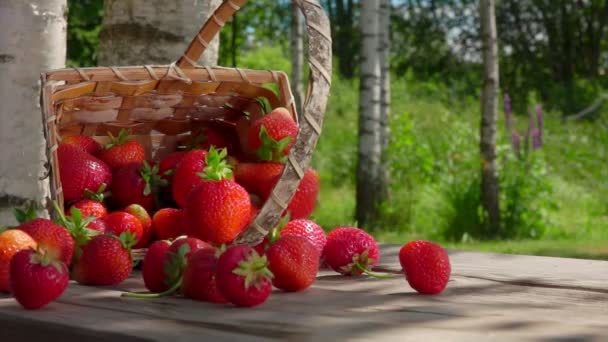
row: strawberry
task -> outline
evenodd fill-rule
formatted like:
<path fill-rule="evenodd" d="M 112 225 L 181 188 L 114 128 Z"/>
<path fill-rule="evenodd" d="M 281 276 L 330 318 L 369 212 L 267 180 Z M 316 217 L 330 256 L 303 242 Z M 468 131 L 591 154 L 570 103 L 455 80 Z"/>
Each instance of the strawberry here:
<path fill-rule="evenodd" d="M 183 158 L 187 153 L 187 151 L 177 151 L 168 155 L 159 163 L 159 167 L 158 174 L 164 179 L 171 183 L 174 174 L 177 167 Z"/>
<path fill-rule="evenodd" d="M 108 132 L 111 142 L 105 145 L 100 153 L 100 159 L 106 163 L 112 170 L 117 170 L 122 167 L 132 164 L 140 164 L 144 162 L 145 158 L 145 149 L 139 142 L 133 141 L 127 141 L 129 133 L 123 128 L 116 137 L 109 132 Z"/>
<path fill-rule="evenodd" d="M 136 217 L 140 221 L 143 230 L 142 239 L 134 248 L 142 248 L 148 246 L 153 237 L 152 224 L 152 220 L 148 212 L 141 205 L 137 204 L 131 204 L 124 209 L 124 211 Z"/>
<path fill-rule="evenodd" d="M 221 131 L 217 128 L 209 127 L 206 127 L 195 133 L 193 144 L 195 148 L 199 148 L 205 150 L 209 150 L 212 146 L 218 149 L 223 148 L 227 148 L 229 144 L 224 136 Z"/>
<path fill-rule="evenodd" d="M 316 171 L 309 167 L 306 171 L 297 189 L 295 194 L 289 204 L 286 211 L 289 212 L 292 219 L 308 218 L 314 211 L 319 190 L 319 177 Z"/>
<path fill-rule="evenodd" d="M 62 262 L 54 259 L 47 254 L 42 254 L 34 250 L 31 249 L 27 250 L 22 250 L 13 257 L 10 264 L 10 280 L 11 290 L 16 300 L 26 309 L 40 309 L 58 297 L 64 292 L 68 285 L 69 279 L 69 272 L 67 266 Z"/>
<path fill-rule="evenodd" d="M 89 199 L 83 199 L 71 205 L 70 209 L 75 208 L 79 209 L 82 215 L 85 217 L 91 216 L 97 218 L 101 218 L 105 217 L 108 213 L 106 208 L 103 204 L 98 201 Z M 67 216 L 70 216 L 70 211 L 69 209 L 66 213 Z"/>
<path fill-rule="evenodd" d="M 261 304 L 267 300 L 272 290 L 272 274 L 268 268 L 268 262 L 265 256 L 260 256 L 252 247 L 244 245 L 236 245 L 227 249 L 219 258 L 217 265 L 216 281 L 222 295 L 229 301 L 237 306 L 248 307 L 252 307 Z"/>
<path fill-rule="evenodd" d="M 111 188 L 113 202 L 120 207 L 124 207 L 133 204 L 138 204 L 149 211 L 155 209 L 155 197 L 159 191 L 159 187 L 167 185 L 167 182 L 160 177 L 158 166 L 151 166 L 147 161 L 140 164 L 135 163 L 124 166 L 115 171 Z"/>
<path fill-rule="evenodd" d="M 214 248 L 208 243 L 199 239 L 192 237 L 182 237 L 184 238 L 179 238 L 174 241 L 171 245 L 168 251 L 169 253 L 178 254 L 183 245 L 188 245 L 188 250 L 184 256 L 187 258 L 194 252 L 201 249 L 207 249 Z"/>
<path fill-rule="evenodd" d="M 203 249 L 197 251 L 191 255 L 183 274 L 182 291 L 185 297 L 201 301 L 206 301 L 216 303 L 228 303 L 226 299 L 221 293 L 218 287 L 216 274 L 218 259 L 216 249 Z"/>
<path fill-rule="evenodd" d="M 256 151 L 259 159 L 265 161 L 284 161 L 292 146 L 295 142 L 298 131 L 297 125 L 286 108 L 277 108 L 268 114 L 254 121 L 249 129 L 248 138 L 249 149 Z"/>
<path fill-rule="evenodd" d="M 297 219 L 289 222 L 281 229 L 280 234 L 281 237 L 291 236 L 291 235 L 304 237 L 310 241 L 315 247 L 320 255 L 322 254 L 325 245 L 327 240 L 325 233 L 319 225 L 312 221 L 305 219 Z"/>
<path fill-rule="evenodd" d="M 86 227 L 90 229 L 94 230 L 100 233 L 105 233 L 107 228 L 106 225 L 105 221 L 102 219 L 97 219 L 93 221 L 89 223 L 88 223 Z"/>
<path fill-rule="evenodd" d="M 115 285 L 127 279 L 131 273 L 132 269 L 132 261 L 130 251 L 131 247 L 135 242 L 133 235 L 128 232 L 124 232 L 118 237 L 114 235 L 98 235 L 93 237 L 87 244 L 82 247 L 82 254 L 74 266 L 72 277 L 79 283 L 85 285 Z"/>
<path fill-rule="evenodd" d="M 101 151 L 102 147 L 99 143 L 89 136 L 81 135 L 75 135 L 73 136 L 65 137 L 61 142 L 61 144 L 73 145 L 79 148 L 85 152 L 90 154 L 94 156 L 98 156 Z"/>
<path fill-rule="evenodd" d="M 145 286 L 150 291 L 156 293 L 166 291 L 169 287 L 165 280 L 166 280 L 164 269 L 164 264 L 167 257 L 167 253 L 171 244 L 168 240 L 159 240 L 150 245 L 143 261 L 142 274 Z"/>
<path fill-rule="evenodd" d="M 373 237 L 361 229 L 353 227 L 337 227 L 328 234 L 323 253 L 327 265 L 337 272 L 346 275 L 358 275 L 362 273 L 368 273 L 371 268 L 379 261 L 379 252 L 377 243 Z"/>
<path fill-rule="evenodd" d="M 184 235 L 182 226 L 183 210 L 172 208 L 163 208 L 155 213 L 152 220 L 152 229 L 156 238 L 159 239 L 174 239 L 179 236 Z"/>
<path fill-rule="evenodd" d="M 302 291 L 310 286 L 315 281 L 319 265 L 320 254 L 317 249 L 307 238 L 299 236 L 290 235 L 282 237 L 268 248 L 266 254 L 269 264 L 269 268 L 273 275 L 272 284 L 279 289 L 290 292 Z"/>
<path fill-rule="evenodd" d="M 442 247 L 432 242 L 421 240 L 412 241 L 401 247 L 399 254 L 399 261 L 404 271 L 407 282 L 418 292 L 424 294 L 439 294 L 444 290 L 448 283 L 451 271 L 451 267 L 448 254 Z"/>
<path fill-rule="evenodd" d="M 135 245 L 139 245 L 142 240 L 143 234 L 143 228 L 140 221 L 136 217 L 131 214 L 121 211 L 117 211 L 107 215 L 104 219 L 106 226 L 106 233 L 113 234 L 119 236 L 125 232 L 130 232 L 137 243 Z M 139 248 L 138 246 L 133 248 Z"/>
<path fill-rule="evenodd" d="M 263 201 L 267 200 L 272 190 L 282 174 L 285 164 L 268 162 L 269 163 L 239 163 L 236 168 L 234 175 L 237 182 L 245 188 L 248 192 L 256 194 Z"/>
<path fill-rule="evenodd" d="M 0 228 L 0 291 L 8 291 L 10 287 L 9 276 L 9 268 L 11 260 L 15 254 L 22 250 L 27 250 L 37 248 L 37 244 L 35 240 L 26 233 L 17 229 L 8 229 L 8 230 Z"/>
<path fill-rule="evenodd" d="M 202 150 L 194 150 L 187 153 L 183 158 L 176 169 L 173 178 L 172 191 L 175 202 L 182 208 L 186 205 L 186 199 L 191 190 L 196 186 L 202 183 L 203 179 L 198 174 L 204 171 L 206 163 L 207 152 Z"/>
<path fill-rule="evenodd" d="M 203 176 L 205 180 L 191 191 L 187 198 L 184 210 L 184 221 L 187 234 L 215 244 L 221 244 L 228 243 L 235 239 L 238 234 L 242 232 L 250 220 L 251 203 L 249 195 L 246 190 L 231 179 L 232 171 L 224 159 L 227 153 L 223 148 L 220 153 L 212 147 L 206 158 L 206 166 Z"/>
<path fill-rule="evenodd" d="M 87 190 L 92 191 L 96 191 L 103 184 L 110 185 L 112 178 L 110 167 L 100 160 L 72 145 L 60 144 L 57 152 L 58 154 L 59 172 L 65 201 L 67 202 L 80 199 L 84 197 Z"/>
<path fill-rule="evenodd" d="M 73 238 L 65 227 L 58 225 L 47 219 L 37 218 L 20 224 L 17 228 L 25 232 L 35 240 L 40 248 L 44 248 L 49 258 L 60 261 L 69 266 L 71 264 L 75 246 Z"/>
<path fill-rule="evenodd" d="M 73 206 L 70 210 L 69 216 L 64 215 L 63 211 L 58 206 L 57 202 L 53 202 L 53 205 L 58 216 L 57 222 L 61 224 L 69 233 L 73 242 L 73 257 L 76 259 L 80 257 L 81 253 L 81 247 L 87 243 L 91 238 L 91 237 L 99 234 L 105 232 L 105 222 L 92 216 L 83 217 L 81 211 Z M 96 222 L 104 222 L 101 226 Z M 71 262 L 65 262 L 69 266 Z"/>

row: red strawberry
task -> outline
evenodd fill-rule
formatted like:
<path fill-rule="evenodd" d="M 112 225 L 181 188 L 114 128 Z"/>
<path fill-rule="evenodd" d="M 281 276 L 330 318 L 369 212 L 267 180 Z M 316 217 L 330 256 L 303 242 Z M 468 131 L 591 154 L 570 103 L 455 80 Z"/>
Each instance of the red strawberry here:
<path fill-rule="evenodd" d="M 218 287 L 216 277 L 218 257 L 216 256 L 217 252 L 215 249 L 203 249 L 197 251 L 191 255 L 183 274 L 182 291 L 185 297 L 197 300 L 218 303 L 228 303 L 226 299 L 221 293 Z"/>
<path fill-rule="evenodd" d="M 183 158 L 187 153 L 186 151 L 177 151 L 168 155 L 161 161 L 159 165 L 159 169 L 158 173 L 161 177 L 169 182 L 171 182 L 172 179 L 177 167 Z"/>
<path fill-rule="evenodd" d="M 79 148 L 85 152 L 90 154 L 94 156 L 98 156 L 101 151 L 102 147 L 99 143 L 89 136 L 81 135 L 76 135 L 72 136 L 66 137 L 60 142 L 63 144 L 71 145 L 75 146 Z"/>
<path fill-rule="evenodd" d="M 188 258 L 190 254 L 198 250 L 203 249 L 213 249 L 215 248 L 208 243 L 199 239 L 192 237 L 186 237 L 180 238 L 175 240 L 171 245 L 169 249 L 169 253 L 178 254 L 180 249 L 184 245 L 188 245 L 189 247 L 184 256 Z"/>
<path fill-rule="evenodd" d="M 89 154 L 84 152 L 76 146 L 61 144 L 58 149 L 59 172 L 65 201 L 67 202 L 80 199 L 85 196 L 86 190 L 95 191 L 103 184 L 110 185 L 112 178 L 112 174 L 110 168 L 105 163 Z"/>
<path fill-rule="evenodd" d="M 250 307 L 258 305 L 266 301 L 272 290 L 272 274 L 268 268 L 268 262 L 265 256 L 259 256 L 252 247 L 244 245 L 236 245 L 227 249 L 219 258 L 217 265 L 216 281 L 222 295 L 229 301 L 237 306 Z"/>
<path fill-rule="evenodd" d="M 205 150 L 209 150 L 211 146 L 213 146 L 218 149 L 228 147 L 228 143 L 222 132 L 218 128 L 205 127 L 197 133 L 194 138 L 194 144 L 195 148 L 199 148 Z"/>
<path fill-rule="evenodd" d="M 97 219 L 87 224 L 89 225 L 85 226 L 90 229 L 94 230 L 101 233 L 105 233 L 106 231 L 106 224 L 104 220 L 102 219 Z"/>
<path fill-rule="evenodd" d="M 290 292 L 302 291 L 310 286 L 315 281 L 319 265 L 320 255 L 316 248 L 307 238 L 299 236 L 286 236 L 281 238 L 269 247 L 266 253 L 269 264 L 269 268 L 274 276 L 272 282 L 274 286 L 282 290 Z"/>
<path fill-rule="evenodd" d="M 183 230 L 183 210 L 172 208 L 163 208 L 155 213 L 152 220 L 153 221 L 152 228 L 154 234 L 157 239 L 174 239 L 184 234 Z"/>
<path fill-rule="evenodd" d="M 153 233 L 151 225 L 152 225 L 152 220 L 150 216 L 146 210 L 141 205 L 137 204 L 131 204 L 124 209 L 125 212 L 129 213 L 137 218 L 140 222 L 143 230 L 142 239 L 136 246 L 135 248 L 140 248 L 147 247 L 152 239 L 153 238 L 152 233 Z"/>
<path fill-rule="evenodd" d="M 169 289 L 169 285 L 167 283 L 164 268 L 165 261 L 167 257 L 167 253 L 171 244 L 168 240 L 159 240 L 150 245 L 143 261 L 142 274 L 145 286 L 149 291 L 157 293 L 165 291 Z"/>
<path fill-rule="evenodd" d="M 320 255 L 322 254 L 325 245 L 327 240 L 325 233 L 319 225 L 312 221 L 305 219 L 297 219 L 289 222 L 286 226 L 282 228 L 280 233 L 281 237 L 289 236 L 291 235 L 300 236 L 308 239 L 315 247 Z"/>
<path fill-rule="evenodd" d="M 270 195 L 271 191 L 274 187 L 282 173 L 285 164 L 268 162 L 269 163 L 239 163 L 235 170 L 235 180 L 247 190 L 248 192 L 256 194 L 262 201 L 266 201 Z"/>
<path fill-rule="evenodd" d="M 270 239 L 267 237 L 269 236 L 265 236 L 263 240 L 257 244 L 253 246 L 254 250 L 260 255 L 264 255 L 271 244 Z"/>
<path fill-rule="evenodd" d="M 296 192 L 288 206 L 287 212 L 289 212 L 292 219 L 308 218 L 313 212 L 316 206 L 316 202 L 319 191 L 319 177 L 316 171 L 309 167 L 306 172 L 297 189 Z"/>
<path fill-rule="evenodd" d="M 145 149 L 139 142 L 133 141 L 127 141 L 129 133 L 123 128 L 116 137 L 109 133 L 108 134 L 111 140 L 109 144 L 105 145 L 100 154 L 100 159 L 104 161 L 113 171 L 130 164 L 140 164 L 144 162 L 145 158 Z"/>
<path fill-rule="evenodd" d="M 36 248 L 37 244 L 35 240 L 26 233 L 20 230 L 16 229 L 2 230 L 0 227 L 0 291 L 8 291 L 10 287 L 9 276 L 9 271 L 11 259 L 13 258 L 16 253 L 22 250 L 27 250 Z"/>
<path fill-rule="evenodd" d="M 284 160 L 291 147 L 295 142 L 298 131 L 297 124 L 285 108 L 275 108 L 272 112 L 253 122 L 248 133 L 248 140 L 249 148 L 256 151 L 260 160 L 269 161 L 279 161 Z"/>
<path fill-rule="evenodd" d="M 373 237 L 361 229 L 352 227 L 337 227 L 328 234 L 323 253 L 326 263 L 336 272 L 347 275 L 358 275 L 367 271 L 373 267 L 379 260 L 379 252 L 377 243 Z"/>
<path fill-rule="evenodd" d="M 39 248 L 43 248 L 50 259 L 61 261 L 67 265 L 71 264 L 75 246 L 74 240 L 66 228 L 55 224 L 51 220 L 40 218 L 36 218 L 36 219 L 20 224 L 17 228 L 25 232 L 33 238 L 38 244 Z"/>
<path fill-rule="evenodd" d="M 136 217 L 131 214 L 121 211 L 116 211 L 106 216 L 104 220 L 106 225 L 106 233 L 113 234 L 119 236 L 125 232 L 130 232 L 134 238 L 137 242 L 136 246 L 139 245 L 142 240 L 143 234 L 143 228 L 140 221 Z M 133 248 L 139 248 L 138 246 Z"/>
<path fill-rule="evenodd" d="M 231 170 L 225 162 L 226 150 L 224 149 L 219 152 L 212 147 L 206 159 L 205 180 L 191 191 L 187 198 L 186 205 L 184 209 L 184 222 L 187 234 L 217 244 L 228 243 L 235 239 L 238 234 L 242 232 L 250 220 L 251 203 L 249 195 L 246 190 L 235 182 L 229 179 L 231 175 Z"/>
<path fill-rule="evenodd" d="M 52 258 L 51 256 L 40 253 L 30 249 L 18 252 L 12 259 L 10 265 L 10 276 L 11 290 L 16 300 L 26 309 L 38 309 L 43 307 L 58 297 L 64 292 L 68 285 L 69 279 L 69 271 L 65 264 Z"/>
<path fill-rule="evenodd" d="M 451 271 L 451 267 L 448 254 L 442 247 L 429 241 L 417 240 L 405 244 L 400 250 L 399 257 L 400 263 L 404 271 L 406 279 L 410 286 L 420 293 L 425 294 L 439 294 L 444 290 L 448 283 Z"/>
<path fill-rule="evenodd" d="M 131 247 L 135 242 L 132 234 L 126 232 L 117 237 L 113 235 L 99 235 L 92 238 L 87 244 L 82 247 L 82 254 L 74 266 L 72 276 L 78 283 L 86 285 L 115 285 L 127 279 L 131 273 L 132 269 L 132 261 L 130 251 Z"/>
<path fill-rule="evenodd" d="M 204 171 L 206 164 L 207 151 L 194 150 L 187 153 L 179 164 L 174 174 L 172 187 L 173 197 L 175 201 L 180 207 L 184 207 L 186 204 L 186 199 L 191 190 L 196 186 L 202 183 L 203 179 L 198 174 Z"/>
<path fill-rule="evenodd" d="M 114 174 L 111 188 L 112 198 L 115 204 L 120 207 L 124 207 L 133 204 L 138 204 L 149 211 L 155 209 L 155 194 L 158 194 L 160 186 L 168 185 L 166 181 L 161 179 L 158 166 L 152 166 L 145 161 L 141 164 L 132 164 L 119 168 Z"/>
<path fill-rule="evenodd" d="M 97 218 L 101 218 L 105 217 L 108 213 L 106 208 L 103 204 L 98 201 L 89 199 L 85 199 L 77 202 L 73 204 L 70 208 L 75 208 L 79 209 L 83 217 L 91 216 Z M 71 215 L 69 209 L 66 213 L 67 217 Z"/>

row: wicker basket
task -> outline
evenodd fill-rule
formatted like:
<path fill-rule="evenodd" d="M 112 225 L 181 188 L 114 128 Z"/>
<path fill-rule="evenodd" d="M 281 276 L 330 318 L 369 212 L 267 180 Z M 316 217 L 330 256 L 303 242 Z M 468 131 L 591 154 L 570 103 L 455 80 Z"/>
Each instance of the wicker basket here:
<path fill-rule="evenodd" d="M 134 138 L 146 147 L 147 159 L 158 160 L 175 150 L 176 146 L 200 126 L 213 122 L 232 126 L 246 113 L 252 116 L 262 115 L 261 99 L 273 108 L 285 106 L 296 119 L 297 117 L 287 75 L 279 71 L 261 71 L 233 68 L 199 66 L 195 63 L 213 38 L 232 16 L 247 0 L 228 0 L 221 4 L 195 37 L 178 61 L 166 66 L 106 67 L 61 69 L 42 74 L 41 106 L 47 143 L 51 182 L 51 196 L 63 206 L 62 184 L 59 176 L 57 146 L 65 136 L 80 134 L 88 135 L 101 142 L 105 142 L 107 132 L 116 133 L 124 128 L 129 129 Z M 307 168 L 320 133 L 331 81 L 331 39 L 328 20 L 321 6 L 314 0 L 294 0 L 306 19 L 309 47 L 308 51 L 310 71 L 308 93 L 304 104 L 297 139 L 291 150 L 283 174 L 257 216 L 236 242 L 242 243 L 254 243 L 262 239 L 277 222 L 287 206 Z M 267 88 L 268 83 L 278 85 L 278 94 Z"/>

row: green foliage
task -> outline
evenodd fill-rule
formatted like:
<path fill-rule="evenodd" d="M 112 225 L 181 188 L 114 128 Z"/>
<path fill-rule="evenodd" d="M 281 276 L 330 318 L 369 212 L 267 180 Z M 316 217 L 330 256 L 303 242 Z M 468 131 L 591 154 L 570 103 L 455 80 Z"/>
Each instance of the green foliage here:
<path fill-rule="evenodd" d="M 67 44 L 67 65 L 84 67 L 97 65 L 97 50 L 103 13 L 103 0 L 68 0 L 68 21 Z"/>

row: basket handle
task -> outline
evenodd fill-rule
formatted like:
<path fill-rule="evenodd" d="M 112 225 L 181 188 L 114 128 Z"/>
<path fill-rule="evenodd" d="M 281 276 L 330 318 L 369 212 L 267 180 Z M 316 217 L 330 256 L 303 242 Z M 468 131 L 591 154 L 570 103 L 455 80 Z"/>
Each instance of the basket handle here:
<path fill-rule="evenodd" d="M 309 40 L 308 49 L 308 54 L 310 74 L 306 98 L 303 104 L 303 111 L 299 126 L 299 133 L 288 157 L 288 161 L 281 177 L 257 216 L 244 233 L 239 236 L 236 242 L 252 244 L 259 242 L 278 221 L 287 207 L 307 169 L 313 152 L 322 129 L 323 119 L 331 84 L 332 64 L 332 46 L 329 19 L 321 6 L 316 0 L 293 0 L 294 5 L 298 6 L 305 18 Z M 210 42 L 224 25 L 229 18 L 247 2 L 247 0 L 225 0 L 210 17 L 175 64 L 182 68 L 197 68 L 196 62 Z"/>

